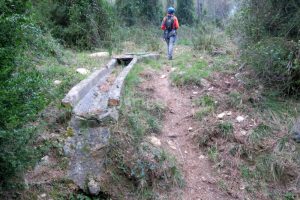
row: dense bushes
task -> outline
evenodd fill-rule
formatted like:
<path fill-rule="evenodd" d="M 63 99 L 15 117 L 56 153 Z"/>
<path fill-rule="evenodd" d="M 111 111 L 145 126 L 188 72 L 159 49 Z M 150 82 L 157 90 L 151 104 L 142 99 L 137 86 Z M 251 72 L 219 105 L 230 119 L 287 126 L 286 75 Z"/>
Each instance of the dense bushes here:
<path fill-rule="evenodd" d="M 111 33 L 114 27 L 115 20 L 112 8 L 110 4 L 103 0 L 79 0 L 75 2 L 71 1 L 53 0 L 43 0 L 42 2 L 36 3 L 35 8 L 38 12 L 37 14 L 41 24 L 46 23 L 47 29 L 50 29 L 53 36 L 61 40 L 62 43 L 69 47 L 85 49 L 89 49 L 97 47 L 109 47 L 111 44 Z"/>
<path fill-rule="evenodd" d="M 271 86 L 275 86 L 282 92 L 287 94 L 296 93 L 300 88 L 299 80 L 300 68 L 299 61 L 300 57 L 298 40 L 300 39 L 300 23 L 299 19 L 300 15 L 300 2 L 291 0 L 285 1 L 273 0 L 269 1 L 265 0 L 243 0 L 240 4 L 240 11 L 236 15 L 231 27 L 239 38 L 239 42 L 243 50 L 243 57 L 247 63 L 254 67 L 258 74 L 267 85 Z"/>
<path fill-rule="evenodd" d="M 178 0 L 177 7 L 177 9 L 176 14 L 179 19 L 180 23 L 182 24 L 189 25 L 189 26 L 193 25 L 194 21 L 195 21 L 194 10 L 195 10 L 193 0 Z"/>
<path fill-rule="evenodd" d="M 2 7 L 0 19 L 0 90 L 0 108 L 1 106 L 0 118 L 0 189 L 5 181 L 6 182 L 20 173 L 34 160 L 35 153 L 30 144 L 34 135 L 34 129 L 26 124 L 34 119 L 39 111 L 43 109 L 49 102 L 46 87 L 47 84 L 44 78 L 34 66 L 45 56 L 60 56 L 59 45 L 52 39 L 50 35 L 43 31 L 35 24 L 30 15 L 26 13 L 24 8 L 27 6 L 26 1 L 2 1 Z"/>
<path fill-rule="evenodd" d="M 120 24 L 122 25 L 126 25 L 131 26 L 137 24 L 144 24 L 145 27 L 147 27 L 149 22 L 150 23 L 157 25 L 161 22 L 162 14 L 162 6 L 160 1 L 158 0 L 151 0 L 147 1 L 139 0 L 117 0 L 116 3 L 116 13 L 119 17 L 118 18 Z"/>

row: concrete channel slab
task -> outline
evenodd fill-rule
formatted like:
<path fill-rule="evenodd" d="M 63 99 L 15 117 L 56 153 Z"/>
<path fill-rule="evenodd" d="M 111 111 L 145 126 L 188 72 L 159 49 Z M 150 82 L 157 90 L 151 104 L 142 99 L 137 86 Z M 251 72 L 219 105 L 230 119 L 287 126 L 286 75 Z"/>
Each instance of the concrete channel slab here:
<path fill-rule="evenodd" d="M 122 91 L 125 83 L 125 79 L 136 63 L 146 59 L 159 59 L 159 54 L 152 54 L 130 55 L 118 56 L 114 57 L 104 68 L 96 71 L 87 78 L 71 89 L 70 91 L 62 101 L 63 105 L 67 106 L 72 108 L 72 117 L 69 126 L 69 128 L 73 134 L 66 140 L 64 147 L 64 153 L 70 158 L 70 163 L 68 173 L 70 179 L 82 189 L 88 192 L 100 191 L 101 181 L 101 174 L 103 170 L 103 165 L 109 144 L 111 122 L 116 122 L 118 119 L 118 112 Z"/>
<path fill-rule="evenodd" d="M 112 59 L 104 68 L 97 70 L 93 73 L 86 79 L 82 81 L 71 89 L 66 96 L 62 101 L 62 104 L 69 107 L 74 107 L 90 90 L 96 84 L 102 79 L 109 74 L 116 65 L 117 64 L 117 60 L 116 59 Z"/>

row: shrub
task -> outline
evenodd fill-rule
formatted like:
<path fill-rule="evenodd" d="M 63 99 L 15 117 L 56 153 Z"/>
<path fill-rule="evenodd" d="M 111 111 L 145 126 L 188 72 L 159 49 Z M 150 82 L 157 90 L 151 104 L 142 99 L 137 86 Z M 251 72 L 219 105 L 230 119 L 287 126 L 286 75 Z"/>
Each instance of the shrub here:
<path fill-rule="evenodd" d="M 298 19 L 300 15 L 299 9 L 300 3 L 292 0 L 283 1 L 273 0 L 244 0 L 239 3 L 240 10 L 235 16 L 231 27 L 233 31 L 239 39 L 239 44 L 243 50 L 243 59 L 256 70 L 259 77 L 270 87 L 276 86 L 281 93 L 290 94 L 294 94 L 298 92 L 300 88 L 299 81 L 299 43 L 295 42 L 299 40 L 299 32 L 300 24 Z"/>
<path fill-rule="evenodd" d="M 221 37 L 216 28 L 215 25 L 211 24 L 207 23 L 209 24 L 198 24 L 195 31 L 194 31 L 192 39 L 193 47 L 196 50 L 205 50 L 210 52 L 216 48 L 221 46 L 221 42 L 219 38 Z"/>
<path fill-rule="evenodd" d="M 138 24 L 142 24 L 147 27 L 146 23 L 149 23 L 157 25 L 161 22 L 162 14 L 162 5 L 160 1 L 158 0 L 145 1 L 141 0 L 117 0 L 116 3 L 116 9 L 120 19 L 126 23 L 126 25 L 130 26 Z M 121 21 L 120 24 L 122 25 Z"/>
<path fill-rule="evenodd" d="M 40 20 L 40 24 L 46 23 L 46 29 L 50 29 L 53 36 L 61 40 L 66 46 L 84 49 L 89 49 L 97 47 L 109 47 L 111 44 L 111 33 L 114 27 L 114 17 L 112 8 L 107 1 L 101 0 L 96 0 L 90 1 L 80 0 L 75 2 L 71 1 L 61 1 L 57 0 L 55 1 L 45 0 L 36 4 L 35 7 L 37 18 Z"/>
<path fill-rule="evenodd" d="M 1 109 L 0 116 L 0 181 L 0 189 L 13 178 L 18 177 L 34 160 L 37 151 L 31 147 L 35 130 L 29 126 L 25 126 L 25 124 L 35 119 L 37 115 L 50 101 L 47 89 L 47 82 L 40 72 L 34 66 L 43 58 L 47 56 L 60 55 L 59 46 L 56 41 L 52 39 L 50 35 L 42 31 L 40 27 L 35 24 L 30 15 L 24 14 L 26 5 L 26 1 L 4 1 L 4 8 L 0 17 L 0 27 L 1 31 L 0 36 L 0 64 L 1 68 L 0 75 L 0 105 Z"/>
<path fill-rule="evenodd" d="M 300 78 L 300 53 L 299 55 L 300 47 L 300 43 L 296 43 L 291 41 L 287 41 L 282 38 L 267 38 L 251 46 L 244 51 L 243 58 L 249 63 L 250 63 L 257 73 L 267 86 L 271 87 L 275 86 L 282 92 L 290 94 L 296 91 L 299 91 L 300 87 L 299 76 Z"/>
<path fill-rule="evenodd" d="M 179 23 L 191 26 L 192 25 L 193 25 L 195 20 L 194 11 L 195 10 L 194 6 L 194 2 L 191 0 L 178 0 L 177 4 L 177 8 L 176 15 L 178 16 L 179 22 Z"/>

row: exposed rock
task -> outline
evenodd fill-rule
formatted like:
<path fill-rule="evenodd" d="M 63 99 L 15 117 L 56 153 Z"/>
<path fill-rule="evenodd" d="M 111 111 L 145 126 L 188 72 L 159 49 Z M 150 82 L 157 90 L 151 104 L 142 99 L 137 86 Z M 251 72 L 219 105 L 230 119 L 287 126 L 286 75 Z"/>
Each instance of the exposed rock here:
<path fill-rule="evenodd" d="M 241 135 L 246 136 L 248 134 L 247 131 L 242 130 L 241 133 Z"/>
<path fill-rule="evenodd" d="M 230 111 L 226 111 L 224 112 L 223 112 L 217 115 L 218 120 L 219 119 L 222 119 L 226 116 L 231 116 L 232 114 L 232 112 Z"/>
<path fill-rule="evenodd" d="M 81 73 L 79 74 L 85 75 L 91 72 L 87 69 L 83 68 L 79 68 L 75 70 L 77 71 L 75 72 Z"/>
<path fill-rule="evenodd" d="M 205 79 L 202 78 L 201 81 L 201 85 L 206 88 L 209 88 L 210 86 L 210 82 Z"/>
<path fill-rule="evenodd" d="M 163 79 L 167 77 L 166 75 L 161 75 L 161 77 L 159 78 Z"/>
<path fill-rule="evenodd" d="M 45 193 L 38 195 L 38 199 L 45 199 L 47 196 L 47 194 Z"/>
<path fill-rule="evenodd" d="M 239 116 L 236 118 L 237 122 L 241 123 L 242 122 L 245 120 L 245 117 L 241 116 Z"/>
<path fill-rule="evenodd" d="M 158 146 L 156 147 L 161 146 L 161 142 L 157 137 L 153 136 L 149 136 L 148 138 L 149 142 L 155 146 Z"/>
<path fill-rule="evenodd" d="M 88 183 L 88 185 L 89 193 L 93 195 L 97 195 L 99 194 L 101 190 L 100 188 L 100 184 L 97 182 L 92 178 L 91 178 Z"/>
<path fill-rule="evenodd" d="M 93 53 L 89 55 L 89 57 L 94 58 L 109 57 L 109 52 L 96 52 L 98 53 Z"/>
<path fill-rule="evenodd" d="M 41 160 L 40 164 L 43 165 L 48 165 L 50 162 L 49 156 L 47 155 L 45 156 L 41 159 Z"/>
<path fill-rule="evenodd" d="M 54 83 L 55 85 L 59 85 L 63 82 L 59 80 L 55 80 Z"/>
<path fill-rule="evenodd" d="M 298 143 L 300 143 L 300 118 L 298 118 L 295 123 L 292 129 L 292 136 L 293 140 L 297 142 Z"/>
<path fill-rule="evenodd" d="M 224 112 L 219 114 L 217 116 L 218 119 L 223 119 L 226 114 Z"/>

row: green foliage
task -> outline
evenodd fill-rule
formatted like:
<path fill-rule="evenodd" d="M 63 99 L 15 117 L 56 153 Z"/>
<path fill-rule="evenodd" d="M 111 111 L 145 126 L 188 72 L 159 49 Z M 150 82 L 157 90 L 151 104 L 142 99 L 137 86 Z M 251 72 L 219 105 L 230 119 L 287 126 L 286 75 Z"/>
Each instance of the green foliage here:
<path fill-rule="evenodd" d="M 213 97 L 208 95 L 205 95 L 197 99 L 193 102 L 196 106 L 201 106 L 200 110 L 196 112 L 195 117 L 199 120 L 201 120 L 208 115 L 214 111 L 216 105 Z"/>
<path fill-rule="evenodd" d="M 217 145 L 212 145 L 214 146 L 209 147 L 208 152 L 208 156 L 210 160 L 216 163 L 218 161 L 219 157 L 219 151 Z"/>
<path fill-rule="evenodd" d="M 214 111 L 214 107 L 208 106 L 209 107 L 204 107 L 202 108 L 198 111 L 197 111 L 195 115 L 197 119 L 201 121 L 203 118 L 207 116 Z"/>
<path fill-rule="evenodd" d="M 290 192 L 286 192 L 288 193 L 284 194 L 284 200 L 295 200 L 296 199 L 295 194 L 294 194 Z"/>
<path fill-rule="evenodd" d="M 253 45 L 248 48 L 244 52 L 243 56 L 244 60 L 251 64 L 256 71 L 263 80 L 268 87 L 272 87 L 276 86 L 279 91 L 290 94 L 300 89 L 300 84 L 299 80 L 300 74 L 300 56 L 299 52 L 300 48 L 300 43 L 296 43 L 291 41 L 287 41 L 282 38 L 266 38 Z"/>
<path fill-rule="evenodd" d="M 194 5 L 194 1 L 192 0 L 178 0 L 177 3 L 177 9 L 176 14 L 178 18 L 180 24 L 183 24 L 191 26 L 193 25 L 195 21 L 194 10 L 195 10 Z"/>
<path fill-rule="evenodd" d="M 177 59 L 175 65 L 176 66 L 178 66 L 178 70 L 177 70 L 171 74 L 171 78 L 174 83 L 178 86 L 194 85 L 198 85 L 201 86 L 201 79 L 204 78 L 208 77 L 210 75 L 210 71 L 206 68 L 207 64 L 205 61 L 199 60 L 198 62 L 194 63 L 190 66 L 188 66 L 187 60 L 190 59 L 186 56 L 182 56 L 182 57 Z"/>
<path fill-rule="evenodd" d="M 71 1 L 49 0 L 44 0 L 41 2 L 36 4 L 34 8 L 36 9 L 36 16 L 42 24 L 47 23 L 45 28 L 50 29 L 52 34 L 63 42 L 67 47 L 75 47 L 83 49 L 89 49 L 97 47 L 107 47 L 111 46 L 111 35 L 115 21 L 113 11 L 111 5 L 107 1 L 101 0 L 92 0 L 88 1 L 84 0 L 80 0 L 75 2 Z"/>
<path fill-rule="evenodd" d="M 221 36 L 223 40 L 224 39 L 224 35 L 223 37 L 219 34 L 217 29 L 215 25 L 209 23 L 203 24 L 205 23 L 201 23 L 196 26 L 192 39 L 192 41 L 194 49 L 199 50 L 205 50 L 210 52 L 216 48 L 219 47 L 221 47 Z"/>
<path fill-rule="evenodd" d="M 213 97 L 209 95 L 205 95 L 199 98 L 194 101 L 195 105 L 205 107 L 209 106 L 210 107 L 214 107 L 215 105 L 215 101 Z"/>
<path fill-rule="evenodd" d="M 228 138 L 233 134 L 234 128 L 231 122 L 221 122 L 223 123 L 219 123 L 218 126 L 219 133 L 223 136 L 221 137 Z"/>
<path fill-rule="evenodd" d="M 112 37 L 113 39 L 114 45 L 113 47 L 119 51 L 125 51 L 129 52 L 140 51 L 160 51 L 161 41 L 157 38 L 160 38 L 162 33 L 161 32 L 156 26 L 149 24 L 146 27 L 138 24 L 130 27 L 123 27 L 115 30 Z"/>
<path fill-rule="evenodd" d="M 59 46 L 56 41 L 52 39 L 50 35 L 43 31 L 25 11 L 29 6 L 26 1 L 0 1 L 3 7 L 0 17 L 0 65 L 1 69 L 0 74 L 0 105 L 1 109 L 0 116 L 0 163 L 1 167 L 0 176 L 0 189 L 3 186 L 10 186 L 6 184 L 12 179 L 19 176 L 29 165 L 33 163 L 36 156 L 37 150 L 31 147 L 34 136 L 35 130 L 29 126 L 25 126 L 25 124 L 34 120 L 39 112 L 50 102 L 50 96 L 46 88 L 47 82 L 43 76 L 34 66 L 47 56 L 61 56 Z"/>
<path fill-rule="evenodd" d="M 268 87 L 276 87 L 281 93 L 290 94 L 295 94 L 300 88 L 299 80 L 300 72 L 300 67 L 299 62 L 300 58 L 299 51 L 299 34 L 300 24 L 299 20 L 300 14 L 300 3 L 293 0 L 284 1 L 272 0 L 243 0 L 240 4 L 240 11 L 236 14 L 231 27 L 240 39 L 240 45 L 243 50 L 242 55 L 243 59 L 255 69 L 258 75 L 265 83 Z"/>
<path fill-rule="evenodd" d="M 175 0 L 167 0 L 166 6 L 166 10 L 167 9 L 172 6 L 173 8 L 175 4 Z"/>
<path fill-rule="evenodd" d="M 1 147 L 0 158 L 0 165 L 1 169 L 0 176 L 1 181 L 0 182 L 0 192 L 2 187 L 11 188 L 11 185 L 7 184 L 10 182 L 11 178 L 16 176 L 23 172 L 23 170 L 34 162 L 33 158 L 37 155 L 34 149 L 29 146 L 32 142 L 34 135 L 34 129 L 30 128 L 25 128 L 21 129 L 6 130 L 0 129 L 0 143 Z"/>
<path fill-rule="evenodd" d="M 130 131 L 135 141 L 138 145 L 142 139 L 143 141 L 144 136 L 148 134 L 156 133 L 160 133 L 161 127 L 160 121 L 161 121 L 164 115 L 165 107 L 158 102 L 154 102 L 145 98 L 145 97 L 135 92 L 135 86 L 139 83 L 140 79 L 139 80 L 138 74 L 142 68 L 140 66 L 136 66 L 132 71 L 126 78 L 126 85 L 124 91 L 124 96 L 125 94 L 124 100 L 125 104 L 121 105 L 121 113 L 128 119 L 127 124 L 130 129 Z"/>
<path fill-rule="evenodd" d="M 237 91 L 233 91 L 228 94 L 229 100 L 229 102 L 228 102 L 231 107 L 239 108 L 242 104 L 242 95 Z"/>
<path fill-rule="evenodd" d="M 127 24 L 125 25 L 131 26 L 137 24 L 143 24 L 146 28 L 150 22 L 151 25 L 152 24 L 158 25 L 160 23 L 162 16 L 162 9 L 161 11 L 162 6 L 160 1 L 158 0 L 145 1 L 141 0 L 117 0 L 116 3 L 116 11 L 119 16 L 120 20 L 121 20 Z M 121 26 L 124 23 L 120 22 Z"/>
<path fill-rule="evenodd" d="M 252 144 L 258 144 L 263 141 L 262 140 L 271 135 L 271 133 L 272 129 L 268 126 L 264 124 L 259 124 L 253 131 L 249 137 L 249 139 Z"/>

